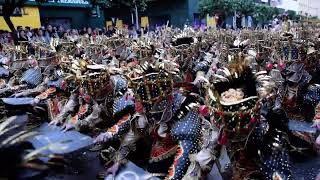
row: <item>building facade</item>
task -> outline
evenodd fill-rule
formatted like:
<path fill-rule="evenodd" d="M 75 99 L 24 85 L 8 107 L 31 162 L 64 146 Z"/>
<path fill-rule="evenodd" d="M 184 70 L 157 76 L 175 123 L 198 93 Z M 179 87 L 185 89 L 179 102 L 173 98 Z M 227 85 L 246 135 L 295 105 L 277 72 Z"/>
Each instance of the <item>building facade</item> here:
<path fill-rule="evenodd" d="M 261 4 L 270 5 L 270 4 L 272 0 L 255 0 L 256 3 Z"/>
<path fill-rule="evenodd" d="M 298 0 L 298 12 L 302 15 L 310 16 L 312 17 L 316 17 L 320 18 L 320 1 L 318 0 Z"/>
<path fill-rule="evenodd" d="M 45 26 L 48 24 L 55 26 L 62 26 L 66 28 L 71 28 L 94 27 L 99 27 L 101 28 L 105 26 L 105 22 L 104 11 L 97 7 L 93 7 L 85 0 L 49 0 L 48 2 L 39 4 L 34 0 L 30 0 L 26 2 L 24 7 L 18 9 L 22 13 L 14 13 L 11 17 L 12 22 L 16 26 L 21 26 L 25 27 L 38 28 L 41 26 Z M 9 30 L 9 28 L 0 13 L 0 30 Z"/>
<path fill-rule="evenodd" d="M 272 6 L 283 9 L 287 11 L 287 10 L 291 10 L 297 12 L 298 12 L 299 6 L 298 0 L 273 0 L 272 2 Z"/>
<path fill-rule="evenodd" d="M 108 8 L 94 7 L 85 0 L 50 0 L 46 3 L 36 3 L 35 0 L 28 0 L 23 8 L 23 13 L 16 16 L 12 16 L 11 19 L 15 26 L 28 26 L 34 28 L 36 28 L 50 24 L 54 26 L 62 26 L 66 28 L 100 27 L 99 28 L 105 27 L 112 22 L 120 27 L 124 24 L 129 25 L 135 22 L 134 10 L 127 7 Z M 187 23 L 192 24 L 197 21 L 200 21 L 198 10 L 198 0 L 154 0 L 149 2 L 146 11 L 143 12 L 138 9 L 139 19 L 139 24 L 146 24 L 146 19 L 148 26 L 153 27 L 163 25 L 167 23 L 176 27 L 181 27 Z M 0 29 L 9 30 L 7 26 L 0 13 Z"/>
<path fill-rule="evenodd" d="M 158 26 L 165 25 L 168 21 L 170 25 L 177 27 L 182 27 L 184 24 L 189 23 L 191 24 L 199 19 L 198 6 L 199 0 L 156 0 L 154 1 L 149 1 L 147 9 L 143 12 L 139 11 L 139 23 L 142 23 L 141 17 L 148 18 L 148 23 L 151 28 Z M 127 7 L 121 7 L 116 9 L 112 8 L 105 9 L 104 14 L 107 21 L 111 21 L 112 18 L 117 18 L 123 22 L 123 23 L 128 25 L 133 24 L 134 20 L 134 10 Z"/>
<path fill-rule="evenodd" d="M 320 18 L 320 0 L 272 0 L 272 2 L 271 4 L 276 7 L 287 10 L 292 10 L 303 16 L 316 17 Z"/>
<path fill-rule="evenodd" d="M 28 26 L 33 28 L 37 28 L 41 26 L 40 17 L 39 8 L 35 6 L 26 6 L 20 9 L 19 8 L 19 12 L 15 13 L 11 16 L 11 20 L 14 25 L 17 26 L 21 26 L 25 27 Z M 7 25 L 0 13 L 0 30 L 5 30 L 10 31 L 10 29 Z"/>
<path fill-rule="evenodd" d="M 103 12 L 99 7 L 94 7 L 90 5 L 88 1 L 84 0 L 50 0 L 46 3 L 42 3 L 41 5 L 31 1 L 35 0 L 29 0 L 28 4 L 38 6 L 40 15 L 41 24 L 45 26 L 45 25 L 50 24 L 54 26 L 58 26 L 60 25 L 66 28 L 72 28 L 95 27 L 100 27 L 100 28 L 104 27 L 105 20 Z"/>

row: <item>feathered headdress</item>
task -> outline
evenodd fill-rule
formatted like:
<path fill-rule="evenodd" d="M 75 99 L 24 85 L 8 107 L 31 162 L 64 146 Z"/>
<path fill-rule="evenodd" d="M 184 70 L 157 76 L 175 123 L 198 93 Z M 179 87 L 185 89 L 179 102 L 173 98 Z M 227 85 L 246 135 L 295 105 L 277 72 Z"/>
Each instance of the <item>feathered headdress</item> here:
<path fill-rule="evenodd" d="M 216 103 L 216 118 L 217 122 L 225 125 L 228 130 L 235 132 L 240 132 L 243 130 L 248 129 L 259 119 L 260 100 L 266 96 L 272 91 L 274 83 L 271 82 L 271 77 L 267 76 L 267 72 L 263 72 L 253 73 L 247 62 L 241 54 L 230 64 L 228 68 L 224 68 L 218 69 L 216 74 L 214 76 L 214 80 L 213 84 L 211 97 Z"/>

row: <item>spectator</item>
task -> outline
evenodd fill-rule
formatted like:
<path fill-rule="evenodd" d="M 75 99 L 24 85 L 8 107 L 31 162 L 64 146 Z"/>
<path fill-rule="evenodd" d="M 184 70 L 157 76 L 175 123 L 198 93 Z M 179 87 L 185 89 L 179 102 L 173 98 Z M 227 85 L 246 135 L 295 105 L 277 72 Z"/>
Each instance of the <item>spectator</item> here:
<path fill-rule="evenodd" d="M 62 38 L 63 37 L 65 32 L 63 27 L 61 26 L 59 26 L 58 31 L 59 32 L 57 32 L 59 37 Z"/>
<path fill-rule="evenodd" d="M 107 28 L 103 27 L 102 32 L 104 35 L 107 35 Z"/>
<path fill-rule="evenodd" d="M 43 31 L 45 31 L 45 27 L 43 26 L 42 26 L 39 28 Z"/>
<path fill-rule="evenodd" d="M 21 41 L 29 41 L 28 37 L 26 35 L 24 30 L 21 30 L 19 34 L 19 36 L 18 40 Z"/>
<path fill-rule="evenodd" d="M 35 50 L 36 48 L 34 44 L 31 44 L 29 45 L 27 51 L 28 49 L 28 54 L 31 55 L 35 55 Z"/>
<path fill-rule="evenodd" d="M 32 34 L 32 41 L 36 41 L 39 40 L 39 34 L 38 36 L 39 30 L 38 29 L 34 29 L 32 32 L 33 36 Z"/>
<path fill-rule="evenodd" d="M 46 31 L 45 36 L 52 37 L 53 29 L 51 25 L 48 25 Z"/>
<path fill-rule="evenodd" d="M 89 36 L 90 38 L 92 35 L 92 30 L 89 26 L 89 28 L 87 28 L 87 33 Z"/>
<path fill-rule="evenodd" d="M 68 40 L 68 33 L 67 32 L 63 32 L 63 34 L 61 38 L 61 39 L 66 40 Z"/>
<path fill-rule="evenodd" d="M 144 34 L 146 34 L 150 31 L 149 26 L 146 26 L 144 29 Z"/>
<path fill-rule="evenodd" d="M 105 34 L 103 30 L 101 29 L 98 30 L 98 35 L 100 36 Z"/>
<path fill-rule="evenodd" d="M 282 27 L 281 26 L 280 21 L 278 20 L 274 22 L 276 23 L 275 24 L 273 30 L 275 32 L 280 32 Z"/>
<path fill-rule="evenodd" d="M 109 37 L 110 37 L 114 36 L 112 35 L 115 34 L 116 31 L 113 25 L 109 25 L 108 28 L 106 35 Z"/>
<path fill-rule="evenodd" d="M 53 27 L 53 31 L 52 36 L 54 38 L 59 38 L 58 31 L 57 27 Z"/>
<path fill-rule="evenodd" d="M 75 52 L 74 55 L 75 58 L 81 58 L 84 53 L 83 49 L 82 51 L 81 48 L 77 47 Z"/>
<path fill-rule="evenodd" d="M 25 29 L 26 37 L 27 37 L 30 42 L 32 38 L 32 32 L 30 27 L 25 27 Z"/>
<path fill-rule="evenodd" d="M 0 43 L 4 43 L 2 44 L 7 43 L 9 42 L 8 37 L 8 33 L 5 31 L 1 31 L 0 34 Z"/>
<path fill-rule="evenodd" d="M 67 36 L 70 36 L 72 32 L 72 29 L 67 29 L 63 32 L 65 32 L 69 35 Z"/>
<path fill-rule="evenodd" d="M 79 35 L 77 30 L 76 29 L 72 29 L 70 36 L 70 40 L 72 41 L 76 41 L 78 39 L 78 35 Z"/>
<path fill-rule="evenodd" d="M 50 43 L 50 39 L 46 38 L 43 32 L 44 31 L 40 29 L 38 32 L 38 38 L 40 39 L 37 39 L 41 42 L 48 43 Z"/>
<path fill-rule="evenodd" d="M 20 32 L 23 30 L 22 26 L 17 26 L 17 36 L 18 40 L 20 36 Z"/>
<path fill-rule="evenodd" d="M 51 40 L 51 36 L 49 32 L 49 31 L 46 30 L 44 34 L 45 40 L 46 42 L 50 42 Z"/>
<path fill-rule="evenodd" d="M 13 39 L 12 34 L 7 31 L 6 30 L 7 35 L 6 35 L 8 43 L 12 43 L 13 41 Z"/>
<path fill-rule="evenodd" d="M 80 35 L 83 35 L 87 33 L 87 28 L 85 27 L 81 30 Z"/>
<path fill-rule="evenodd" d="M 99 29 L 95 28 L 92 33 L 93 37 L 94 36 L 98 35 L 98 30 Z"/>

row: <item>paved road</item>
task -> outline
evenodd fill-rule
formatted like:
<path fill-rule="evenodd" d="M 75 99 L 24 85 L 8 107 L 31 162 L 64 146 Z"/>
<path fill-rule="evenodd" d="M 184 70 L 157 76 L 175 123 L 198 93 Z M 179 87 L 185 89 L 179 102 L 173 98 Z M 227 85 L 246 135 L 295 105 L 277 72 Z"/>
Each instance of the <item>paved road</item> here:
<path fill-rule="evenodd" d="M 77 135 L 77 139 L 80 141 L 73 142 L 72 146 L 85 147 L 81 149 L 64 155 L 68 163 L 68 167 L 61 170 L 50 171 L 40 175 L 37 179 L 53 180 L 59 180 L 63 179 L 72 180 L 89 180 L 96 179 L 97 174 L 105 169 L 101 164 L 99 158 L 99 153 L 89 151 L 90 146 L 83 146 L 84 142 L 80 140 L 83 135 L 79 136 L 76 131 L 75 133 L 69 132 L 69 134 L 64 134 L 66 139 Z M 320 173 L 320 156 L 306 160 L 302 163 L 298 163 L 294 164 L 293 169 L 293 180 L 314 180 L 317 174 Z M 47 128 L 43 133 L 49 133 L 48 136 L 49 140 L 55 141 L 54 137 L 59 136 L 60 141 L 64 137 L 60 135 L 61 131 L 57 130 L 56 136 L 53 136 L 51 133 L 55 130 L 50 128 L 50 132 Z M 40 142 L 44 142 L 44 138 L 39 138 L 35 138 Z M 36 179 L 33 176 L 32 180 Z M 140 154 L 142 152 L 139 150 Z"/>
<path fill-rule="evenodd" d="M 86 152 L 86 150 L 82 150 L 80 151 L 67 156 L 67 159 L 69 159 L 70 165 L 65 169 L 61 172 L 49 172 L 48 176 L 43 179 L 48 180 L 59 180 L 63 179 L 72 180 L 91 180 L 96 179 L 96 175 L 101 171 L 104 169 L 100 162 L 99 161 L 97 152 Z"/>
<path fill-rule="evenodd" d="M 294 164 L 293 170 L 294 176 L 293 176 L 295 180 L 314 180 L 317 174 L 320 173 L 320 156 L 313 158 L 306 161 L 306 162 Z"/>
<path fill-rule="evenodd" d="M 83 147 L 85 147 L 71 153 L 65 154 L 65 157 L 68 163 L 68 167 L 62 170 L 49 171 L 35 178 L 33 176 L 32 180 L 38 179 L 45 180 L 59 180 L 63 179 L 70 180 L 92 180 L 96 179 L 97 174 L 104 169 L 100 162 L 98 153 L 89 151 L 90 146 L 88 147 L 81 146 L 80 142 L 84 143 L 85 142 L 78 138 L 79 141 L 72 145 Z M 309 159 L 302 163 L 298 163 L 294 164 L 293 170 L 293 174 L 294 180 L 313 180 L 320 171 L 320 156 Z M 142 143 L 138 146 L 145 147 Z M 70 135 L 75 136 L 75 134 L 70 133 Z M 45 132 L 49 132 L 47 129 Z M 141 150 L 138 151 L 141 152 Z"/>
<path fill-rule="evenodd" d="M 59 180 L 63 179 L 72 180 L 90 180 L 95 179 L 96 176 L 103 168 L 101 164 L 98 159 L 98 153 L 94 152 L 83 152 L 86 150 L 82 150 L 66 157 L 69 159 L 72 159 L 71 165 L 62 172 L 50 172 L 49 175 L 44 178 L 46 180 Z M 311 159 L 306 162 L 302 163 L 294 164 L 293 172 L 294 174 L 294 180 L 314 180 L 316 176 L 320 171 L 320 157 L 316 157 L 318 158 Z"/>

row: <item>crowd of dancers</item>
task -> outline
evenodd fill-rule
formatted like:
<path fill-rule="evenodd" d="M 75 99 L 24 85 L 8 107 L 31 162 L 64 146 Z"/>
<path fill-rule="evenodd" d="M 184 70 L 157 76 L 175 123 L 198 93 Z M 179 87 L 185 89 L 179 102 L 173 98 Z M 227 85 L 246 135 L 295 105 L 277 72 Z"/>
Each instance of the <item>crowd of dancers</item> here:
<path fill-rule="evenodd" d="M 51 167 L 46 163 L 36 159 L 42 152 L 33 148 L 33 154 L 26 154 L 33 146 L 23 144 L 32 133 L 33 129 L 46 122 L 51 126 L 61 126 L 64 131 L 76 130 L 95 139 L 91 151 L 99 151 L 106 170 L 99 174 L 99 178 L 104 178 L 109 174 L 116 175 L 120 167 L 129 162 L 132 154 L 144 160 L 141 166 L 156 177 L 171 179 L 203 179 L 215 168 L 224 179 L 292 179 L 292 164 L 309 156 L 316 156 L 320 147 L 320 138 L 317 138 L 320 125 L 320 97 L 319 28 L 309 25 L 292 28 L 284 23 L 284 27 L 281 31 L 255 30 L 197 30 L 187 26 L 182 29 L 162 28 L 155 33 L 149 32 L 133 39 L 129 31 L 116 30 L 109 35 L 98 33 L 94 36 L 77 34 L 77 39 L 62 35 L 57 37 L 44 38 L 44 41 L 22 41 L 17 45 L 7 42 L 2 43 L 0 55 L 0 115 L 4 122 L 0 126 L 2 137 L 12 130 L 10 123 L 11 116 L 28 113 L 27 125 L 24 130 L 3 140 L 1 148 L 3 152 L 0 156 L 14 156 L 19 158 L 7 167 L 8 171 L 2 172 L 2 176 L 15 177 L 17 170 L 32 168 L 40 170 L 39 165 L 30 166 L 30 163 Z"/>

